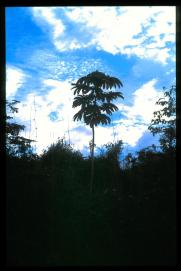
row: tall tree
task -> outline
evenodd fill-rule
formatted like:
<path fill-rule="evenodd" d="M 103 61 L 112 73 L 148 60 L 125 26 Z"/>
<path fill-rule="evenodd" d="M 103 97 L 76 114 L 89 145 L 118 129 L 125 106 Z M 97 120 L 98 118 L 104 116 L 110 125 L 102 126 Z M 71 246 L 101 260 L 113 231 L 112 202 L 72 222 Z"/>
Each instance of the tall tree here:
<path fill-rule="evenodd" d="M 112 121 L 108 115 L 111 115 L 113 112 L 118 110 L 118 107 L 114 104 L 110 102 L 119 97 L 123 99 L 124 98 L 122 93 L 117 91 L 104 91 L 114 88 L 119 87 L 119 88 L 123 86 L 122 82 L 118 78 L 110 76 L 96 70 L 86 76 L 80 78 L 77 82 L 72 84 L 73 85 L 72 89 L 74 90 L 74 95 L 78 95 L 74 99 L 73 104 L 73 108 L 80 106 L 80 110 L 74 115 L 73 120 L 76 121 L 83 119 L 86 125 L 89 125 L 92 129 L 92 140 L 90 144 L 91 154 L 91 176 L 90 191 L 92 192 L 93 187 L 94 171 L 94 158 L 95 136 L 95 127 L 99 124 L 108 124 Z"/>
<path fill-rule="evenodd" d="M 160 144 L 162 151 L 168 153 L 173 154 L 175 153 L 176 145 L 176 87 L 174 84 L 167 92 L 165 88 L 164 87 L 165 92 L 164 93 L 164 97 L 160 98 L 156 103 L 157 105 L 161 105 L 162 108 L 159 110 L 154 112 L 154 117 L 151 122 L 150 126 L 148 128 L 152 133 L 153 135 L 158 134 L 160 134 Z"/>

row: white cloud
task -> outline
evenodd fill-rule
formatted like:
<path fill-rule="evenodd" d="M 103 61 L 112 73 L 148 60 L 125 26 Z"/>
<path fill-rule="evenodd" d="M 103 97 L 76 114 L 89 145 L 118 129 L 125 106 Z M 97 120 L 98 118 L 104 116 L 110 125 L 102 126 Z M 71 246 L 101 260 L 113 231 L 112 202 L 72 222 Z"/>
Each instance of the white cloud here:
<path fill-rule="evenodd" d="M 32 7 L 33 15 L 36 21 L 40 26 L 44 28 L 45 26 L 42 21 L 42 20 L 46 22 L 52 27 L 53 39 L 56 40 L 56 38 L 63 34 L 65 27 L 62 22 L 60 18 L 58 20 L 56 17 L 54 13 L 54 10 L 57 8 L 51 7 Z"/>
<path fill-rule="evenodd" d="M 154 87 L 157 81 L 158 80 L 154 79 L 143 85 L 133 93 L 133 106 L 127 106 L 121 103 L 119 106 L 121 113 L 127 118 L 122 120 L 113 121 L 114 125 L 116 123 L 115 130 L 118 135 L 119 139 L 122 139 L 124 143 L 126 143 L 133 147 L 137 144 L 138 140 L 142 137 L 143 133 L 147 130 L 148 125 L 150 124 L 153 117 L 153 112 L 160 109 L 160 106 L 156 105 L 156 102 L 163 94 Z"/>
<path fill-rule="evenodd" d="M 175 6 L 135 7 L 93 7 L 72 7 L 68 8 L 64 7 L 33 7 L 33 15 L 38 23 L 44 28 L 44 23 L 42 26 L 42 20 L 52 27 L 52 40 L 56 48 L 61 51 L 71 50 L 79 48 L 84 48 L 93 45 L 98 49 L 104 50 L 113 54 L 121 53 L 131 55 L 136 55 L 142 58 L 151 58 L 165 64 L 170 56 L 169 51 L 165 42 L 170 42 L 175 43 L 176 29 L 176 26 Z M 151 37 L 152 42 L 148 41 Z M 160 36 L 164 34 L 164 38 Z"/>
<path fill-rule="evenodd" d="M 27 137 L 31 137 L 29 138 L 38 141 L 35 144 L 37 148 L 37 152 L 39 153 L 56 139 L 58 138 L 58 136 L 62 137 L 63 135 L 61 121 L 57 122 L 56 123 L 51 121 L 48 115 L 51 111 L 51 110 L 50 106 L 46 105 L 48 104 L 46 97 L 39 96 L 35 95 L 35 108 L 34 105 L 34 94 L 29 94 L 24 102 L 19 105 L 19 109 L 18 118 L 22 120 L 21 121 L 25 123 L 26 127 L 26 131 L 22 132 L 23 136 Z M 35 109 L 36 107 L 36 111 L 35 113 Z"/>
<path fill-rule="evenodd" d="M 31 53 L 27 60 L 32 69 L 37 73 L 37 69 L 40 77 L 47 78 L 47 73 L 49 78 L 59 80 L 63 80 L 68 77 L 72 81 L 76 80 L 80 77 L 95 70 L 104 70 L 105 73 L 110 73 L 111 70 L 107 63 L 103 62 L 102 58 L 96 58 L 88 56 L 82 55 L 84 56 L 78 56 L 70 54 L 62 54 L 60 55 L 55 53 L 51 50 L 44 49 L 38 49 Z"/>
<path fill-rule="evenodd" d="M 32 9 L 32 13 L 35 20 L 40 27 L 46 32 L 47 32 L 47 26 L 50 26 L 51 30 L 50 35 L 52 38 L 53 43 L 55 46 L 59 51 L 63 51 L 72 50 L 89 46 L 89 44 L 86 44 L 80 43 L 80 37 L 76 37 L 73 33 L 69 37 L 69 34 L 71 34 L 66 31 L 66 23 L 63 22 L 63 18 L 60 17 L 62 16 L 56 16 L 56 11 L 59 10 L 63 11 L 64 9 L 62 6 L 61 8 L 55 7 L 33 7 Z"/>
<path fill-rule="evenodd" d="M 72 132 L 70 130 L 74 128 L 78 125 L 73 121 L 73 115 L 76 113 L 77 109 L 72 108 L 73 94 L 70 83 L 66 81 L 62 82 L 55 80 L 47 79 L 42 82 L 45 87 L 49 87 L 50 89 L 46 95 L 42 96 L 37 95 L 36 92 L 28 94 L 26 98 L 19 106 L 19 111 L 17 117 L 25 124 L 26 128 L 22 135 L 38 141 L 35 144 L 37 148 L 36 151 L 39 153 L 49 145 L 57 140 L 58 137 L 62 138 L 65 136 L 68 141 L 68 128 L 70 131 L 70 138 L 72 143 L 78 143 L 77 147 L 83 148 L 84 142 L 82 135 L 80 137 L 79 132 L 74 131 Z M 49 116 L 50 113 L 56 111 L 59 118 L 55 121 L 52 121 Z"/>
<path fill-rule="evenodd" d="M 72 108 L 73 94 L 70 83 L 67 81 L 62 81 L 47 79 L 42 82 L 44 86 L 50 88 L 49 92 L 43 96 L 39 96 L 33 93 L 29 94 L 24 102 L 20 103 L 18 116 L 25 124 L 27 128 L 23 135 L 28 136 L 32 139 L 36 139 L 37 152 L 41 153 L 47 146 L 56 141 L 59 136 L 60 138 L 65 137 L 68 142 L 70 134 L 70 141 L 74 148 L 82 151 L 86 146 L 89 150 L 89 142 L 91 139 L 91 128 L 87 126 L 87 130 L 77 128 L 80 126 L 80 122 L 73 122 L 73 116 L 78 110 L 78 108 Z M 117 105 L 121 113 L 125 115 L 126 118 L 112 122 L 116 125 L 114 129 L 117 134 L 116 139 L 121 139 L 124 143 L 128 143 L 129 145 L 134 147 L 143 134 L 147 129 L 148 125 L 153 117 L 153 113 L 158 107 L 156 108 L 155 103 L 161 95 L 161 92 L 155 89 L 156 79 L 153 79 L 145 84 L 134 92 L 133 97 L 133 106 L 127 106 L 121 103 Z M 99 147 L 106 143 L 114 141 L 113 128 L 112 126 L 97 126 L 95 130 L 95 142 L 97 147 Z M 49 116 L 50 113 L 56 111 L 58 117 L 56 121 L 52 121 Z M 82 128 L 86 125 L 82 122 L 81 122 Z M 31 120 L 31 128 L 30 125 L 30 118 Z"/>
<path fill-rule="evenodd" d="M 6 69 L 6 97 L 7 99 L 11 98 L 16 95 L 17 90 L 21 87 L 25 80 L 26 76 L 24 72 L 20 69 L 16 67 L 12 66 L 7 66 Z"/>
<path fill-rule="evenodd" d="M 167 41 L 175 42 L 175 36 L 176 32 L 175 25 L 175 7 L 169 7 L 120 7 L 116 9 L 116 7 L 94 7 L 74 8 L 67 12 L 67 16 L 71 19 L 75 21 L 75 23 L 84 23 L 88 29 L 90 28 L 96 32 L 92 40 L 92 44 L 95 44 L 98 49 L 102 49 L 114 54 L 118 53 L 135 54 L 142 58 L 153 58 L 165 64 L 169 56 L 167 48 L 160 50 L 160 46 L 165 47 Z M 148 40 L 151 36 L 155 43 L 149 44 Z M 161 41 L 160 35 L 165 34 Z M 146 30 L 142 30 L 144 26 Z M 118 15 L 118 10 L 121 13 Z M 131 23 L 129 22 L 131 17 Z M 132 46 L 129 48 L 126 46 Z"/>
<path fill-rule="evenodd" d="M 128 144 L 133 147 L 136 146 L 136 145 L 138 141 L 142 136 L 147 129 L 147 127 L 143 125 L 141 125 L 133 126 L 133 122 L 132 121 L 132 125 L 128 126 L 129 127 L 125 126 L 124 127 L 124 123 L 116 128 L 117 133 L 119 133 L 121 138 L 123 141 L 123 142 Z"/>
<path fill-rule="evenodd" d="M 155 105 L 156 101 L 162 96 L 162 93 L 155 89 L 154 85 L 155 85 L 157 81 L 158 80 L 154 79 L 146 83 L 140 88 L 133 93 L 133 106 L 123 106 L 124 113 L 128 118 L 129 119 L 134 119 L 136 120 L 137 118 L 141 119 L 144 123 L 148 124 L 150 123 L 153 116 L 153 112 L 159 109 L 159 106 Z"/>

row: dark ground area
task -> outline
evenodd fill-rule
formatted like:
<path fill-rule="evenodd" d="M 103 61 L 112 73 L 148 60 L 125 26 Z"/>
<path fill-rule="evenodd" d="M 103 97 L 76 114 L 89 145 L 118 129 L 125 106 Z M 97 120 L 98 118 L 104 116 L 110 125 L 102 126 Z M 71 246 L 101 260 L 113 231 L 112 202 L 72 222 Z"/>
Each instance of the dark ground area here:
<path fill-rule="evenodd" d="M 176 196 L 175 169 L 174 162 L 164 158 L 155 164 L 146 164 L 129 169 L 112 171 L 113 167 L 104 159 L 95 159 L 95 177 L 93 194 L 89 193 L 89 181 L 90 177 L 89 162 L 78 157 L 73 159 L 64 159 L 64 164 L 59 163 L 51 165 L 46 159 L 39 159 L 30 161 L 14 158 L 7 159 L 7 232 L 7 265 L 49 266 L 68 265 L 176 265 Z"/>

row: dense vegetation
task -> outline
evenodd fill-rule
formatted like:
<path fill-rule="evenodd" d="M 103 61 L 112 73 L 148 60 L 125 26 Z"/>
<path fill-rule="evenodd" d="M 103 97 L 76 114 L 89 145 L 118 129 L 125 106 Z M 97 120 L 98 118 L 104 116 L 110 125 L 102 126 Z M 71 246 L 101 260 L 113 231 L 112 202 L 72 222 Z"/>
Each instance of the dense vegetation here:
<path fill-rule="evenodd" d="M 92 194 L 90 191 L 91 157 L 84 159 L 81 153 L 75 150 L 62 139 L 54 143 L 40 156 L 33 154 L 31 146 L 24 138 L 20 138 L 21 142 L 25 141 L 24 148 L 16 149 L 16 153 L 13 152 L 15 143 L 8 140 L 7 149 L 7 265 L 41 265 L 45 266 L 68 265 L 174 265 L 176 261 L 176 193 L 175 159 L 174 122 L 168 123 L 165 134 L 163 129 L 155 132 L 161 132 L 160 151 L 156 150 L 154 145 L 138 152 L 135 156 L 128 154 L 125 158 L 124 169 L 119 162 L 120 154 L 123 148 L 122 142 L 110 143 L 104 146 L 104 151 L 95 158 L 95 183 Z M 168 102 L 162 105 L 173 111 L 174 104 L 170 105 Z M 22 127 L 14 134 L 14 139 L 18 140 L 19 133 Z M 13 134 L 13 125 L 11 130 L 7 130 L 7 137 Z M 152 124 L 161 124 L 156 118 L 152 120 Z M 170 134 L 174 137 L 167 145 Z M 171 126 L 172 132 L 168 133 Z"/>

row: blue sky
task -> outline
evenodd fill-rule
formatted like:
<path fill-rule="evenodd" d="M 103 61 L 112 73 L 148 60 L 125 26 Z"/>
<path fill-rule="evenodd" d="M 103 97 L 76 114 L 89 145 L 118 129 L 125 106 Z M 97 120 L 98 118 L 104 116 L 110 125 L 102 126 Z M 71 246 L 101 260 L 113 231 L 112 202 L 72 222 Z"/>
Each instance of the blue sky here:
<path fill-rule="evenodd" d="M 155 102 L 163 95 L 162 88 L 170 86 L 175 83 L 176 73 L 176 51 L 175 47 L 176 31 L 176 10 L 174 6 L 115 7 L 95 7 L 68 7 L 6 7 L 6 95 L 8 100 L 16 99 L 20 101 L 19 112 L 16 116 L 16 120 L 27 127 L 22 135 L 36 140 L 35 149 L 39 153 L 58 138 L 64 137 L 72 146 L 87 155 L 89 151 L 89 142 L 91 138 L 91 129 L 82 122 L 73 122 L 73 116 L 79 108 L 72 109 L 73 95 L 71 88 L 71 83 L 93 71 L 97 70 L 119 78 L 123 84 L 121 90 L 125 100 L 119 99 L 114 102 L 120 109 L 111 116 L 112 121 L 111 125 L 96 127 L 95 136 L 97 150 L 104 144 L 122 139 L 125 145 L 125 152 L 138 150 L 157 142 L 157 139 L 150 134 L 147 128 L 153 116 L 153 112 L 157 109 Z"/>

